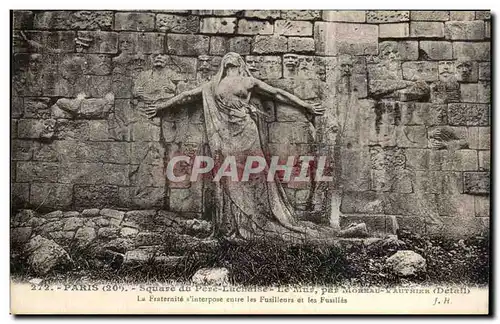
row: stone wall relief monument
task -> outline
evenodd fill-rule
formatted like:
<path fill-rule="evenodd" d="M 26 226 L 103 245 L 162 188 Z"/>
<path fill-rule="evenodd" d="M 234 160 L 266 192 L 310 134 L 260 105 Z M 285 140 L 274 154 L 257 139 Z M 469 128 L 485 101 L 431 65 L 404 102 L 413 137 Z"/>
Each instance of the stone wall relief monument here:
<path fill-rule="evenodd" d="M 172 107 L 202 101 L 206 134 L 208 141 L 208 152 L 217 165 L 221 165 L 220 170 L 224 170 L 228 167 L 236 167 L 240 170 L 245 170 L 248 157 L 257 157 L 262 158 L 270 154 L 263 149 L 267 140 L 263 139 L 263 132 L 257 127 L 265 124 L 257 120 L 267 114 L 258 109 L 262 106 L 259 96 L 277 101 L 303 109 L 306 114 L 323 115 L 325 109 L 318 104 L 308 103 L 288 92 L 271 86 L 252 76 L 250 69 L 238 53 L 227 53 L 222 59 L 218 72 L 207 82 L 199 87 L 183 92 L 167 100 L 154 100 L 140 108 L 150 118 L 158 116 L 163 119 L 163 112 Z M 251 181 L 242 181 L 228 178 L 225 172 L 223 180 L 220 171 L 213 175 L 215 183 L 213 192 L 205 191 L 205 199 L 213 204 L 213 216 L 214 236 L 224 235 L 235 239 L 248 239 L 257 236 L 278 235 L 304 239 L 308 238 L 328 240 L 337 235 L 366 235 L 363 225 L 335 234 L 334 228 L 317 226 L 309 222 L 300 222 L 291 206 L 280 182 L 274 180 L 278 175 L 268 174 L 269 170 L 277 167 L 277 159 L 273 164 L 263 167 L 263 173 L 255 176 Z M 153 81 L 151 77 L 145 79 L 155 84 L 165 84 L 166 80 Z M 252 60 L 246 59 L 254 73 L 257 72 Z M 325 124 L 328 133 L 336 125 Z M 234 165 L 228 164 L 227 158 L 235 158 Z M 207 64 L 208 59 L 202 56 L 201 65 Z"/>

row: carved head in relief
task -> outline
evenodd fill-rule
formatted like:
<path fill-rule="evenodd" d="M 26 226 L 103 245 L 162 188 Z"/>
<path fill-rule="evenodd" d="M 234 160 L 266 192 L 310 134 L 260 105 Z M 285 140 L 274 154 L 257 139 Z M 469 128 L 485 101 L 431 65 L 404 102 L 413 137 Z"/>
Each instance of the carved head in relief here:
<path fill-rule="evenodd" d="M 283 57 L 283 63 L 286 68 L 291 71 L 295 70 L 297 68 L 298 64 L 298 55 L 294 54 L 285 54 Z"/>
<path fill-rule="evenodd" d="M 451 61 L 440 61 L 438 65 L 439 79 L 442 81 L 449 81 L 453 79 L 455 74 L 455 70 L 454 63 Z"/>
<path fill-rule="evenodd" d="M 198 70 L 201 72 L 206 73 L 210 71 L 211 67 L 210 61 L 210 57 L 207 55 L 202 55 L 198 56 L 198 64 L 199 62 Z"/>
<path fill-rule="evenodd" d="M 153 66 L 156 68 L 163 68 L 167 65 L 168 61 L 168 55 L 164 53 L 155 53 L 153 57 Z"/>
<path fill-rule="evenodd" d="M 42 59 L 42 55 L 40 54 L 34 53 L 36 54 L 31 54 L 29 57 L 28 70 L 33 73 L 36 73 L 40 71 L 41 69 Z"/>
<path fill-rule="evenodd" d="M 353 58 L 349 55 L 341 55 L 338 60 L 339 64 L 339 68 L 340 74 L 343 77 L 350 77 L 352 74 L 353 62 Z"/>
<path fill-rule="evenodd" d="M 304 56 L 299 58 L 299 66 L 300 70 L 310 71 L 314 71 L 314 62 L 313 57 L 309 56 Z"/>
<path fill-rule="evenodd" d="M 246 63 L 249 71 L 252 72 L 256 72 L 258 71 L 257 66 L 257 61 L 256 57 L 252 56 L 246 56 Z"/>
<path fill-rule="evenodd" d="M 472 77 L 472 72 L 473 66 L 471 61 L 463 60 L 459 60 L 456 63 L 457 80 L 464 82 L 470 81 Z"/>
<path fill-rule="evenodd" d="M 386 60 L 400 60 L 401 58 L 399 51 L 396 44 L 391 43 L 385 43 L 381 45 L 380 50 L 380 58 Z"/>

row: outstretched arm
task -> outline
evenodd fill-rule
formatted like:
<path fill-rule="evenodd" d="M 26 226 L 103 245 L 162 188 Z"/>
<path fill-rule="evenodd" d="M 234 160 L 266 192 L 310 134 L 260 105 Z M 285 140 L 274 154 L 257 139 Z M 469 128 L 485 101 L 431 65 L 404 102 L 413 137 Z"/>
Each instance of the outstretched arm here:
<path fill-rule="evenodd" d="M 160 111 L 168 108 L 172 106 L 186 104 L 184 103 L 192 102 L 201 98 L 202 90 L 201 86 L 197 88 L 183 92 L 165 101 L 158 101 L 153 103 L 149 105 L 143 109 L 144 113 L 150 118 L 155 117 Z"/>
<path fill-rule="evenodd" d="M 288 92 L 278 88 L 271 86 L 264 82 L 255 78 L 255 86 L 257 90 L 262 93 L 273 97 L 281 101 L 304 108 L 309 112 L 318 115 L 322 115 L 326 109 L 317 104 L 310 104 L 306 102 L 294 95 Z"/>

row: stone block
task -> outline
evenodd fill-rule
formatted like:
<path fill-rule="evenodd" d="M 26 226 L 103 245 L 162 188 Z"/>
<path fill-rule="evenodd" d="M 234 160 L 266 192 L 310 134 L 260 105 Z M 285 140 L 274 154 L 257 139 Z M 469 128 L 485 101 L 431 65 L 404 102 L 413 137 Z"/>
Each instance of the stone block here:
<path fill-rule="evenodd" d="M 379 37 L 382 38 L 405 38 L 409 37 L 409 23 L 397 23 L 393 24 L 383 24 L 379 25 Z"/>
<path fill-rule="evenodd" d="M 276 19 L 280 17 L 280 10 L 245 10 L 244 12 L 244 16 L 247 17 L 262 19 L 267 20 L 272 19 Z"/>
<path fill-rule="evenodd" d="M 278 35 L 269 36 L 265 36 L 257 35 L 254 41 L 252 52 L 258 54 L 283 53 L 287 52 L 287 37 Z"/>
<path fill-rule="evenodd" d="M 444 41 L 420 41 L 419 46 L 420 50 L 425 52 L 429 60 L 452 60 L 452 43 Z"/>
<path fill-rule="evenodd" d="M 247 56 L 246 58 L 247 62 L 252 62 L 252 65 L 255 65 L 256 71 L 252 71 L 254 77 L 261 79 L 280 79 L 282 76 L 282 61 L 280 56 Z"/>
<path fill-rule="evenodd" d="M 311 123 L 287 122 L 277 122 L 269 124 L 269 143 L 310 143 L 314 141 L 315 135 L 315 130 Z"/>
<path fill-rule="evenodd" d="M 489 150 L 487 151 L 480 151 L 478 152 L 479 158 L 479 170 L 484 171 L 489 171 L 490 169 L 491 161 L 490 152 Z"/>
<path fill-rule="evenodd" d="M 216 18 L 210 17 L 212 18 L 202 18 L 201 23 L 200 32 L 207 34 L 233 34 L 236 29 L 236 18 Z"/>
<path fill-rule="evenodd" d="M 414 11 L 410 11 L 410 16 L 412 21 L 446 21 L 450 20 L 450 12 L 441 10 L 435 11 L 431 11 L 427 10 L 421 11 L 416 10 Z"/>
<path fill-rule="evenodd" d="M 445 125 L 447 122 L 447 106 L 443 104 L 419 103 L 407 103 L 402 106 L 401 119 L 401 123 L 405 125 L 426 125 L 430 126 L 437 125 Z"/>
<path fill-rule="evenodd" d="M 343 193 L 342 198 L 340 210 L 343 213 L 353 214 L 357 213 L 368 214 L 384 214 L 384 203 L 383 205 L 384 195 L 373 191 L 353 192 L 347 192 L 347 191 Z"/>
<path fill-rule="evenodd" d="M 69 29 L 70 25 L 71 11 L 41 11 L 34 14 L 33 28 L 38 29 L 53 29 L 58 30 L 65 29 Z"/>
<path fill-rule="evenodd" d="M 59 173 L 59 168 L 57 163 L 45 162 L 17 162 L 16 175 L 16 181 L 19 182 L 57 182 L 58 177 Z"/>
<path fill-rule="evenodd" d="M 20 161 L 25 160 L 23 161 L 31 160 L 33 156 L 33 152 L 38 149 L 38 145 L 39 146 L 37 142 L 28 141 L 24 140 L 11 140 L 11 160 L 14 161 Z"/>
<path fill-rule="evenodd" d="M 483 21 L 451 21 L 445 23 L 445 38 L 453 40 L 482 40 L 485 36 L 485 25 Z"/>
<path fill-rule="evenodd" d="M 145 122 L 137 122 L 132 125 L 131 130 L 131 136 L 133 141 L 147 142 L 152 141 L 160 141 L 160 127 L 151 123 L 147 121 Z"/>
<path fill-rule="evenodd" d="M 490 20 L 491 18 L 491 11 L 489 10 L 483 10 L 481 11 L 476 11 L 475 14 L 475 18 L 481 20 Z"/>
<path fill-rule="evenodd" d="M 114 27 L 115 30 L 140 31 L 150 31 L 154 30 L 155 26 L 155 16 L 153 13 L 135 12 L 120 12 L 115 14 L 115 18 Z"/>
<path fill-rule="evenodd" d="M 363 215 L 344 215 L 340 217 L 340 228 L 346 228 L 353 223 L 356 224 L 365 223 L 367 230 L 371 237 L 376 236 L 384 236 L 388 233 L 388 229 L 390 220 L 388 220 L 388 216 Z"/>
<path fill-rule="evenodd" d="M 288 52 L 299 53 L 305 53 L 314 52 L 315 48 L 315 43 L 313 38 L 299 37 L 289 37 L 288 40 Z"/>
<path fill-rule="evenodd" d="M 323 21 L 340 22 L 360 22 L 362 23 L 366 21 L 366 14 L 364 10 L 357 10 L 353 11 L 343 10 L 323 10 L 322 17 Z"/>
<path fill-rule="evenodd" d="M 343 190 L 352 191 L 367 191 L 370 189 L 371 167 L 370 155 L 368 151 L 363 149 L 342 149 L 340 153 L 341 157 L 341 161 L 340 165 L 341 171 L 341 182 Z"/>
<path fill-rule="evenodd" d="M 33 13 L 32 11 L 22 10 L 14 10 L 12 16 L 12 28 L 15 29 L 21 29 L 26 30 L 33 29 Z"/>
<path fill-rule="evenodd" d="M 415 62 L 404 62 L 402 65 L 403 72 L 403 76 L 405 80 L 418 81 L 438 81 L 438 62 L 420 61 Z"/>
<path fill-rule="evenodd" d="M 475 12 L 473 11 L 450 11 L 450 20 L 453 21 L 470 21 L 475 19 Z"/>
<path fill-rule="evenodd" d="M 338 23 L 326 22 L 316 22 L 314 30 L 314 36 L 316 44 L 316 53 L 321 55 L 334 56 L 340 54 L 363 55 L 374 55 L 378 54 L 378 25 Z"/>
<path fill-rule="evenodd" d="M 129 184 L 129 169 L 128 165 L 123 165 L 104 163 L 87 163 L 68 162 L 59 164 L 60 173 L 59 174 L 59 182 L 66 184 L 72 184 L 119 185 L 125 186 Z"/>
<path fill-rule="evenodd" d="M 486 38 L 490 39 L 491 37 L 491 22 L 489 21 L 485 21 L 484 24 L 485 34 L 485 38 Z"/>
<path fill-rule="evenodd" d="M 391 52 L 395 54 L 399 60 L 417 61 L 419 57 L 419 50 L 417 41 L 384 41 L 379 43 L 379 52 L 382 53 L 387 52 Z"/>
<path fill-rule="evenodd" d="M 429 150 L 425 149 L 415 149 L 409 148 L 405 150 L 406 160 L 406 168 L 413 170 L 427 170 L 429 167 Z"/>
<path fill-rule="evenodd" d="M 205 54 L 208 54 L 209 48 L 209 43 L 210 39 L 208 36 L 196 35 L 167 34 L 167 47 L 168 53 L 176 55 L 187 56 L 197 56 Z"/>
<path fill-rule="evenodd" d="M 474 202 L 474 197 L 470 195 L 464 194 L 449 194 L 447 195 L 438 195 L 438 207 L 439 215 L 443 216 L 447 216 L 457 218 L 475 217 Z"/>
<path fill-rule="evenodd" d="M 490 197 L 479 196 L 475 196 L 474 198 L 475 212 L 476 217 L 490 217 Z"/>
<path fill-rule="evenodd" d="M 88 207 L 117 207 L 119 203 L 118 188 L 117 186 L 101 185 L 75 185 L 74 190 L 74 203 L 77 208 Z"/>
<path fill-rule="evenodd" d="M 202 190 L 200 185 L 195 185 L 188 189 L 170 189 L 169 197 L 170 203 L 170 210 L 178 212 L 202 212 L 202 200 L 201 198 L 202 194 Z"/>
<path fill-rule="evenodd" d="M 410 37 L 433 38 L 444 38 L 444 23 L 440 22 L 424 22 L 412 21 L 410 24 Z"/>
<path fill-rule="evenodd" d="M 72 14 L 71 21 L 71 29 L 102 30 L 109 30 L 112 28 L 113 18 L 113 11 L 77 11 Z"/>
<path fill-rule="evenodd" d="M 446 150 L 439 150 L 437 153 L 436 160 L 432 162 L 440 165 L 440 169 L 444 171 L 474 171 L 478 169 L 478 162 L 477 151 L 463 149 L 461 150 L 450 151 Z"/>
<path fill-rule="evenodd" d="M 11 203 L 14 208 L 21 208 L 26 207 L 29 201 L 29 187 L 30 187 L 29 183 L 12 183 L 11 186 Z"/>
<path fill-rule="evenodd" d="M 72 185 L 59 184 L 55 183 L 32 183 L 30 189 L 30 204 L 34 206 L 39 206 L 39 208 L 57 208 L 66 209 L 70 207 L 72 203 Z"/>
<path fill-rule="evenodd" d="M 480 83 L 464 83 L 460 85 L 461 97 L 461 102 L 466 103 L 489 103 L 491 96 L 491 89 L 489 83 L 482 82 Z"/>
<path fill-rule="evenodd" d="M 81 38 L 91 39 L 90 46 L 84 51 L 87 53 L 95 53 L 112 54 L 116 54 L 118 50 L 118 33 L 114 32 L 100 31 L 78 31 L 78 37 Z"/>
<path fill-rule="evenodd" d="M 142 187 L 131 187 L 127 188 L 123 187 L 119 188 L 120 202 L 122 206 L 126 206 L 128 208 L 138 208 L 142 209 L 159 208 L 165 208 L 165 198 L 166 196 L 164 187 Z M 201 200 L 201 197 L 198 198 Z"/>
<path fill-rule="evenodd" d="M 488 104 L 479 104 L 457 103 L 452 103 L 448 105 L 448 120 L 450 125 L 463 126 L 488 126 L 490 121 L 489 112 L 490 108 Z"/>
<path fill-rule="evenodd" d="M 282 19 L 293 20 L 320 20 L 322 15 L 321 10 L 282 10 L 281 13 L 281 17 Z"/>
<path fill-rule="evenodd" d="M 425 126 L 402 126 L 396 130 L 396 142 L 398 147 L 427 148 L 427 130 Z"/>
<path fill-rule="evenodd" d="M 170 33 L 198 33 L 200 25 L 200 21 L 199 17 L 191 15 L 185 16 L 170 14 L 156 14 L 156 30 L 163 32 Z"/>
<path fill-rule="evenodd" d="M 485 195 L 490 193 L 490 172 L 464 172 L 464 187 L 465 193 L 469 194 L 478 195 Z"/>
<path fill-rule="evenodd" d="M 213 10 L 212 15 L 217 16 L 235 16 L 233 15 L 239 16 L 241 15 L 243 10 L 235 9 L 231 10 Z"/>
<path fill-rule="evenodd" d="M 274 33 L 276 34 L 288 36 L 312 36 L 313 32 L 313 25 L 311 22 L 305 21 L 278 20 L 277 20 L 275 23 L 275 28 Z"/>
<path fill-rule="evenodd" d="M 410 14 L 409 11 L 382 10 L 377 10 L 373 11 L 366 11 L 366 19 L 367 23 L 387 23 L 398 22 L 409 21 Z"/>
<path fill-rule="evenodd" d="M 250 20 L 244 19 L 240 19 L 238 22 L 238 34 L 247 35 L 269 35 L 273 34 L 274 28 L 273 24 L 267 21 Z"/>
<path fill-rule="evenodd" d="M 490 61 L 490 42 L 473 42 L 475 43 L 467 42 L 453 42 L 453 58 L 455 59 L 475 61 Z"/>

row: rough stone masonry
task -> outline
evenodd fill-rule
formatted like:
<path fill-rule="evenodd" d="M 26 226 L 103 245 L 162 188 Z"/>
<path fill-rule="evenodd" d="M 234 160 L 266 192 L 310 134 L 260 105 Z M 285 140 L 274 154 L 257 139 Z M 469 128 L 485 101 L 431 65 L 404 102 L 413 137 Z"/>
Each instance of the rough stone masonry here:
<path fill-rule="evenodd" d="M 157 117 L 150 121 L 138 112 L 141 105 L 193 88 L 210 79 L 218 68 L 222 56 L 230 51 L 243 55 L 254 76 L 310 102 L 320 102 L 336 116 L 339 126 L 334 144 L 337 160 L 336 186 L 339 196 L 342 227 L 354 222 L 365 222 L 371 234 L 393 232 L 395 218 L 399 227 L 425 234 L 452 236 L 486 235 L 489 228 L 490 204 L 490 11 L 351 11 L 305 10 L 156 10 L 149 11 L 13 11 L 13 23 L 11 122 L 11 197 L 14 219 L 11 224 L 16 241 L 25 242 L 37 235 L 60 241 L 75 240 L 85 245 L 100 237 L 113 239 L 155 240 L 156 227 L 171 224 L 158 216 L 163 211 L 176 219 L 210 221 L 205 214 L 204 183 L 167 184 L 164 174 L 164 160 L 176 150 L 198 154 L 207 149 L 201 104 L 170 112 L 162 124 Z M 278 155 L 306 155 L 329 136 L 317 132 L 320 122 L 289 107 L 280 107 L 269 101 L 265 106 L 269 147 Z M 296 211 L 304 219 L 324 223 L 323 217 L 309 212 L 310 185 L 287 184 L 286 191 Z M 152 230 L 125 223 L 129 217 L 135 218 L 133 224 L 146 223 Z"/>

